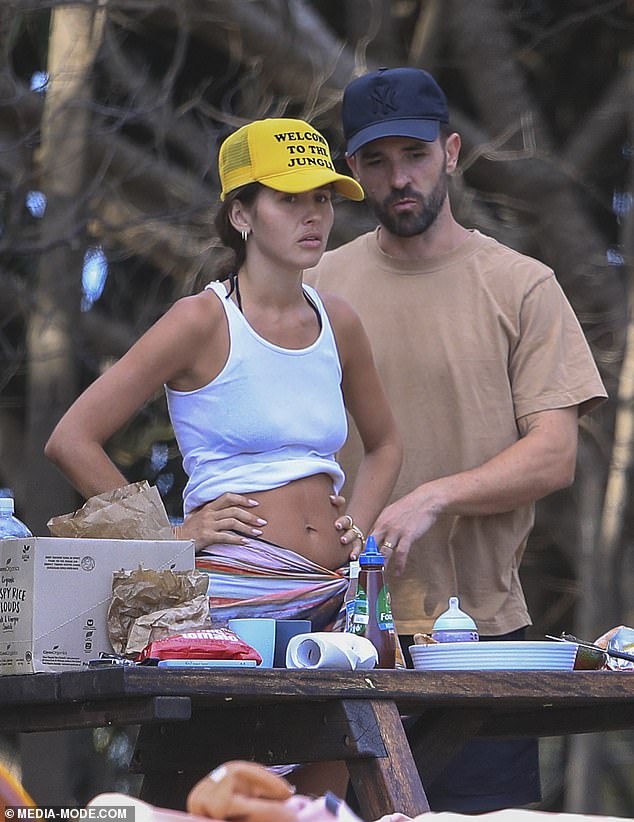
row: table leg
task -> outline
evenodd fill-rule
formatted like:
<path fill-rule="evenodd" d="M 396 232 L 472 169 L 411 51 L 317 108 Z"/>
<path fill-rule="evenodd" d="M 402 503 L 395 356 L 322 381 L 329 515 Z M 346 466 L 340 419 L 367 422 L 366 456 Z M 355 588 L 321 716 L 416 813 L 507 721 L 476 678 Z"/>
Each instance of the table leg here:
<path fill-rule="evenodd" d="M 456 754 L 460 752 L 469 740 L 476 736 L 488 717 L 489 712 L 480 708 L 470 709 L 439 709 L 423 713 L 416 720 L 412 717 L 405 721 L 406 732 L 418 772 L 424 784 L 429 787 Z"/>
<path fill-rule="evenodd" d="M 366 757 L 347 760 L 349 774 L 359 802 L 361 813 L 366 820 L 372 820 L 397 811 L 412 817 L 429 811 L 429 806 L 397 708 L 393 702 L 384 700 L 371 700 L 371 705 L 376 725 L 387 753 L 385 757 Z M 346 700 L 343 704 L 346 710 L 354 709 L 355 701 Z M 368 701 L 363 699 L 362 704 L 368 706 Z"/>
<path fill-rule="evenodd" d="M 212 709 L 196 712 L 191 721 L 142 726 L 134 755 L 134 771 L 145 773 L 141 798 L 154 804 L 172 808 L 182 808 L 188 791 L 199 777 L 227 759 L 245 759 L 266 764 L 310 762 L 346 761 L 362 814 L 368 821 L 398 811 L 413 817 L 430 810 L 397 707 L 391 700 L 345 699 L 344 700 L 297 704 L 243 706 L 236 710 Z"/>

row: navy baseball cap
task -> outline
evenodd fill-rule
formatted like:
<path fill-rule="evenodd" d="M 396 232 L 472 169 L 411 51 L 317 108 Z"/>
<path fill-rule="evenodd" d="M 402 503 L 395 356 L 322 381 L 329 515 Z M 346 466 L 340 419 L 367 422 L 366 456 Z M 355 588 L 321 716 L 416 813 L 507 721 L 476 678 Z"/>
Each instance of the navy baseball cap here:
<path fill-rule="evenodd" d="M 342 106 L 342 119 L 344 135 L 347 142 L 346 153 L 351 155 L 368 142 L 384 137 L 393 136 L 410 137 L 430 142 L 435 140 L 439 133 L 439 123 L 448 123 L 448 108 L 446 96 L 431 75 L 422 69 L 406 67 L 389 69 L 384 68 L 351 81 L 344 91 Z"/>

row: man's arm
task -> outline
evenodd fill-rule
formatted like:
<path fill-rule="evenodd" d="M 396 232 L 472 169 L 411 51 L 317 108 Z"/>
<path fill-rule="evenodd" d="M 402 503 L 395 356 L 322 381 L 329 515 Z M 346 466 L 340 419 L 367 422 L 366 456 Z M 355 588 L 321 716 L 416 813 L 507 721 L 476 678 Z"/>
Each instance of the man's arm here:
<path fill-rule="evenodd" d="M 397 574 L 403 571 L 412 543 L 427 532 L 441 515 L 480 516 L 503 513 L 539 499 L 574 482 L 578 428 L 578 408 L 573 406 L 568 408 L 548 410 L 526 415 L 518 420 L 520 439 L 488 461 L 475 468 L 427 482 L 386 508 L 378 518 L 373 532 L 380 544 L 387 542 L 394 547 L 390 565 Z"/>

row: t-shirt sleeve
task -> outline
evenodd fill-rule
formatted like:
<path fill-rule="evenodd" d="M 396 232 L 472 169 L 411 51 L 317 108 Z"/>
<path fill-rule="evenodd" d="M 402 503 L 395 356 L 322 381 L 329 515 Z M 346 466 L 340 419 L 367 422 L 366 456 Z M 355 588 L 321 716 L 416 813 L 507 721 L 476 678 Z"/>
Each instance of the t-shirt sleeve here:
<path fill-rule="evenodd" d="M 523 298 L 520 315 L 520 332 L 511 352 L 509 367 L 516 418 L 542 410 L 578 406 L 580 415 L 588 412 L 605 399 L 607 395 L 586 339 L 572 308 L 555 277 L 551 275 L 538 282 Z"/>

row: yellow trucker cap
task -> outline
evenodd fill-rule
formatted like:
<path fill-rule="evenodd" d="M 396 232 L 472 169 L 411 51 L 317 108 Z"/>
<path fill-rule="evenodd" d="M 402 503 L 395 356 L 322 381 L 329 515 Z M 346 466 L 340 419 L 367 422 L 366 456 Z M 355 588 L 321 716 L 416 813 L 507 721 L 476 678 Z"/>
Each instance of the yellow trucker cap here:
<path fill-rule="evenodd" d="M 241 186 L 255 182 L 276 190 L 289 193 L 297 193 L 332 184 L 337 192 L 350 199 L 360 202 L 364 197 L 363 188 L 351 177 L 340 174 L 335 170 L 327 141 L 318 131 L 304 121 L 290 118 L 269 118 L 255 121 L 243 126 L 224 140 L 219 151 L 219 171 L 222 188 L 221 201 L 230 192 Z"/>

